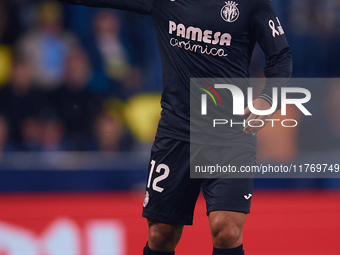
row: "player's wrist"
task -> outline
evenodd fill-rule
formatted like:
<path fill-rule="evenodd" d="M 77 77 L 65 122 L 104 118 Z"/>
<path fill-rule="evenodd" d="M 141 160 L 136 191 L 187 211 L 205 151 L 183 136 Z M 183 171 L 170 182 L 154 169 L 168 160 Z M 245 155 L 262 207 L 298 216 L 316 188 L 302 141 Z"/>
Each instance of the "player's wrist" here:
<path fill-rule="evenodd" d="M 269 103 L 270 107 L 271 106 L 273 105 L 273 101 L 272 97 L 267 94 L 263 93 L 259 95 L 258 98 L 262 99 Z"/>

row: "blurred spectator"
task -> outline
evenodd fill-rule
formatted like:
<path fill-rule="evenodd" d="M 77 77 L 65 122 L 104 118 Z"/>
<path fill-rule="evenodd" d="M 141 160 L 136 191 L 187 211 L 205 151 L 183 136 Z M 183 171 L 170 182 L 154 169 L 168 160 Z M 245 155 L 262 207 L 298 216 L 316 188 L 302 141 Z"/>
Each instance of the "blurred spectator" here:
<path fill-rule="evenodd" d="M 0 114 L 0 151 L 4 151 L 4 149 L 6 146 L 8 139 L 8 127 L 6 119 L 2 116 Z"/>
<path fill-rule="evenodd" d="M 22 131 L 23 141 L 19 150 L 24 151 L 30 152 L 53 151 L 68 151 L 74 149 L 71 143 L 67 141 L 64 135 L 64 127 L 62 122 L 58 118 L 53 111 L 53 109 L 46 108 L 40 113 L 39 117 L 30 117 L 26 119 L 23 123 L 22 127 Z"/>
<path fill-rule="evenodd" d="M 40 140 L 41 142 L 42 127 L 40 121 L 37 117 L 29 117 L 24 120 L 21 126 L 22 138 L 21 148 L 20 150 L 29 152 L 40 151 L 41 149 Z"/>
<path fill-rule="evenodd" d="M 8 37 L 8 17 L 7 12 L 8 10 L 4 0 L 0 0 L 0 85 L 1 85 L 5 84 L 8 80 L 10 74 L 11 60 L 11 49 L 10 45 L 11 41 Z"/>
<path fill-rule="evenodd" d="M 329 145 L 337 149 L 340 149 L 340 79 L 335 79 L 331 84 L 327 91 L 325 98 L 325 114 L 327 118 L 332 136 L 333 138 Z"/>
<path fill-rule="evenodd" d="M 89 51 L 94 68 L 95 81 L 100 81 L 92 84 L 92 89 L 95 91 L 109 93 L 110 96 L 125 98 L 135 92 L 138 88 L 140 76 L 139 70 L 130 66 L 126 49 L 121 40 L 120 35 L 120 21 L 113 11 L 105 10 L 101 10 L 94 16 L 93 23 L 93 33 L 87 41 L 86 45 Z"/>
<path fill-rule="evenodd" d="M 91 69 L 88 57 L 85 51 L 80 48 L 73 48 L 66 57 L 65 77 L 65 81 L 61 87 L 51 93 L 51 99 L 53 107 L 64 124 L 67 137 L 71 137 L 76 147 L 75 150 L 87 150 L 88 142 L 91 136 L 93 120 L 99 111 L 100 113 L 102 104 L 100 99 L 92 93 L 90 91 L 87 87 L 91 77 Z"/>
<path fill-rule="evenodd" d="M 102 112 L 97 118 L 94 125 L 94 130 L 96 142 L 95 141 L 96 150 L 104 152 L 110 152 L 114 151 L 127 150 L 132 147 L 132 143 L 125 129 L 124 124 L 121 118 L 118 114 L 113 114 L 106 112 Z"/>
<path fill-rule="evenodd" d="M 339 20 L 340 9 L 340 5 L 339 1 L 331 0 L 325 0 L 321 1 L 317 0 L 301 0 L 299 1 L 290 1 L 291 26 L 290 30 L 302 34 L 323 34 L 323 35 L 336 33 L 340 32 L 339 26 L 340 18 Z"/>
<path fill-rule="evenodd" d="M 67 143 L 65 138 L 64 135 L 64 127 L 62 122 L 55 116 L 51 115 L 41 119 L 41 130 L 42 132 L 40 136 L 41 137 L 40 142 L 42 152 L 43 151 L 64 151 L 73 149 L 70 143 Z"/>
<path fill-rule="evenodd" d="M 142 94 L 139 94 L 132 97 L 128 100 L 124 108 L 124 117 L 126 121 L 128 127 L 135 139 L 139 144 L 141 148 L 145 147 L 149 148 L 154 140 L 156 133 L 157 129 L 157 125 L 161 116 L 161 105 L 160 107 L 161 94 L 157 93 L 146 93 Z"/>
<path fill-rule="evenodd" d="M 292 34 L 292 38 L 288 38 L 292 49 L 294 68 L 294 76 L 303 77 L 332 77 L 340 76 L 340 71 L 338 67 L 338 61 L 340 54 L 339 48 L 340 22 L 340 1 L 332 0 L 318 1 L 320 0 L 302 0 L 296 1 L 290 0 L 290 25 L 287 30 Z"/>
<path fill-rule="evenodd" d="M 36 89 L 32 88 L 32 79 L 31 68 L 23 57 L 19 57 L 14 60 L 10 81 L 8 85 L 0 90 L 0 113 L 5 116 L 9 123 L 11 140 L 17 143 L 21 141 L 20 128 L 24 119 L 39 112 L 42 106 L 44 97 L 39 93 Z"/>
<path fill-rule="evenodd" d="M 129 51 L 129 58 L 130 62 L 139 67 L 141 71 L 140 83 L 140 87 L 143 92 L 162 92 L 162 73 L 161 62 L 158 50 L 157 38 L 152 18 L 146 15 L 140 15 L 130 12 L 125 12 L 124 19 L 122 23 L 122 39 L 126 39 L 124 42 Z"/>
<path fill-rule="evenodd" d="M 8 81 L 10 76 L 11 71 L 12 59 L 12 52 L 11 47 L 10 47 L 6 45 L 1 45 L 0 43 L 0 86 L 1 86 L 5 85 Z"/>
<path fill-rule="evenodd" d="M 8 151 L 12 151 L 14 148 L 15 147 L 11 144 L 10 143 L 8 133 L 8 124 L 6 120 L 3 116 L 0 115 L 0 161 L 1 159 L 2 153 Z"/>
<path fill-rule="evenodd" d="M 22 31 L 22 27 L 19 20 L 18 8 L 17 7 L 27 1 L 23 0 L 14 0 L 10 1 L 6 0 L 0 0 L 0 42 L 1 44 L 12 45 L 16 40 Z"/>
<path fill-rule="evenodd" d="M 0 3 L 0 42 L 4 42 L 6 40 L 2 39 L 5 37 L 5 33 L 7 26 L 8 28 L 7 20 L 8 22 L 7 14 L 7 10 L 6 6 L 5 1 L 1 0 Z"/>
<path fill-rule="evenodd" d="M 65 61 L 68 51 L 73 47 L 77 45 L 77 40 L 73 35 L 63 30 L 62 23 L 62 16 L 63 12 L 60 3 L 48 1 L 46 2 L 42 2 L 39 8 L 39 17 L 37 25 L 30 30 L 24 37 L 22 37 L 17 47 L 20 53 L 25 55 L 30 62 L 29 65 L 34 66 L 33 73 L 33 79 L 42 89 L 49 89 L 56 88 L 61 82 L 63 77 L 63 73 L 65 69 Z"/>
<path fill-rule="evenodd" d="M 322 95 L 322 99 L 318 105 L 319 111 L 314 113 L 312 118 L 305 118 L 301 125 L 299 136 L 299 147 L 300 151 L 325 151 L 340 150 L 340 99 L 340 79 L 329 79 L 330 84 L 323 84 L 324 94 Z"/>

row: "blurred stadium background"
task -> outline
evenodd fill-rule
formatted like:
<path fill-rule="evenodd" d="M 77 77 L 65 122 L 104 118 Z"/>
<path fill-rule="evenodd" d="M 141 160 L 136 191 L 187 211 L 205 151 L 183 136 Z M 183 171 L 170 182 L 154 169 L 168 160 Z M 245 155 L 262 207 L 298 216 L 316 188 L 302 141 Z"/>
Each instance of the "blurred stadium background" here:
<path fill-rule="evenodd" d="M 61 255 L 140 254 L 146 242 L 147 226 L 141 215 L 144 185 L 150 149 L 160 115 L 161 67 L 151 18 L 125 12 L 66 5 L 53 1 L 21 0 L 0 0 L 0 255 Z M 340 254 L 340 172 L 337 179 L 256 179 L 252 211 L 245 229 L 245 246 L 248 255 L 287 254 L 293 255 Z M 290 111 L 291 117 L 299 120 L 299 128 L 268 130 L 259 134 L 258 161 L 265 163 L 340 163 L 340 84 L 332 82 L 328 85 L 310 84 L 312 98 L 307 107 L 313 114 L 313 118 L 304 117 L 297 111 Z M 294 77 L 340 77 L 340 0 L 273 0 L 293 53 Z M 211 254 L 211 242 L 204 202 L 200 197 L 193 227 L 186 228 L 176 254 Z M 260 49 L 256 47 L 251 68 L 252 77 L 262 77 L 264 58 Z"/>

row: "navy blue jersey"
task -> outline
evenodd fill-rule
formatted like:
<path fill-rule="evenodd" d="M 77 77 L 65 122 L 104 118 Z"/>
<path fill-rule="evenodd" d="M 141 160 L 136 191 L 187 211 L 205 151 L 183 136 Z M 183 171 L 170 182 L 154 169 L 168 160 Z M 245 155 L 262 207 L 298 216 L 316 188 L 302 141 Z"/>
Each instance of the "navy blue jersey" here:
<path fill-rule="evenodd" d="M 278 77 L 290 77 L 292 66 L 290 49 L 285 37 L 284 32 L 273 8 L 271 0 L 240 0 L 234 1 L 214 0 L 84 0 L 62 0 L 69 3 L 91 6 L 115 8 L 150 15 L 154 21 L 162 64 L 163 79 L 162 112 L 157 135 L 182 140 L 189 141 L 190 109 L 190 78 L 209 78 L 222 77 L 245 78 L 249 76 L 248 69 L 255 43 L 258 42 L 265 54 L 266 58 L 265 76 L 269 78 Z M 275 85 L 268 82 L 260 97 L 271 102 L 271 87 Z M 254 145 L 254 138 L 242 133 L 239 139 L 245 139 Z M 282 84 L 275 84 L 276 87 L 286 85 L 284 81 Z M 228 133 L 224 138 L 228 139 Z"/>

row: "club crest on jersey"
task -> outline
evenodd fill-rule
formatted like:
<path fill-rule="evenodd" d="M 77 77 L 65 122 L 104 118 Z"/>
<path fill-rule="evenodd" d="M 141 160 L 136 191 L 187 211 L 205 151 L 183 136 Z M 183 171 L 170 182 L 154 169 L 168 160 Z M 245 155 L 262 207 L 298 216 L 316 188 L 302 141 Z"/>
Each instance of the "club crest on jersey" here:
<path fill-rule="evenodd" d="M 237 20 L 239 16 L 239 10 L 237 7 L 238 4 L 236 2 L 232 1 L 228 1 L 224 3 L 227 4 L 223 6 L 220 13 L 223 20 L 224 20 L 227 22 L 231 23 Z"/>

